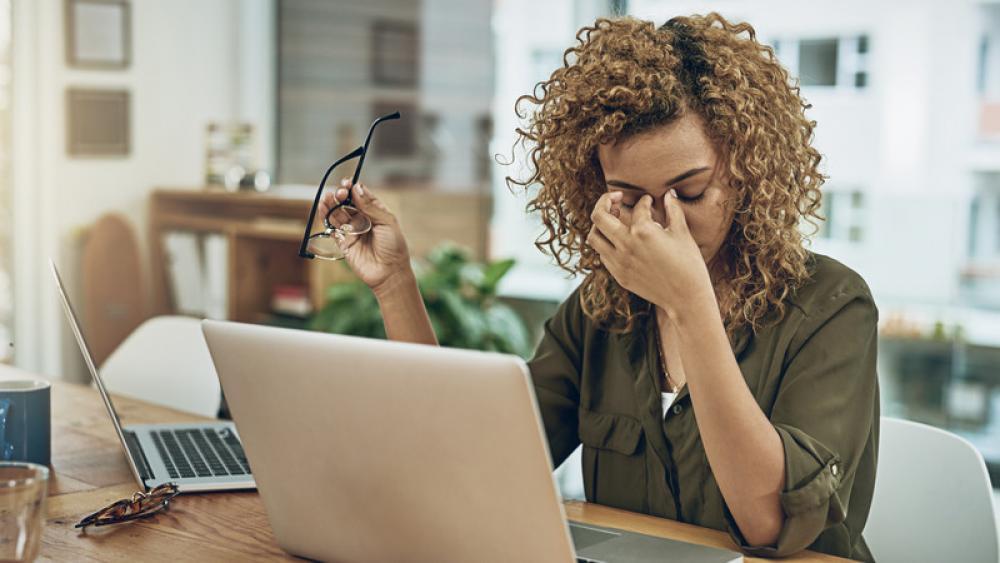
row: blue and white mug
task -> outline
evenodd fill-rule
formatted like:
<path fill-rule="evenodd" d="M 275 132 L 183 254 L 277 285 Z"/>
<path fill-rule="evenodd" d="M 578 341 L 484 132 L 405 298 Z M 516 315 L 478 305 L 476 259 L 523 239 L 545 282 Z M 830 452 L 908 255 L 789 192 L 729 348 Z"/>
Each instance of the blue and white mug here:
<path fill-rule="evenodd" d="M 51 451 L 50 384 L 44 381 L 32 380 L 0 380 L 0 461 L 10 461 L 29 462 L 46 466 L 50 464 Z"/>

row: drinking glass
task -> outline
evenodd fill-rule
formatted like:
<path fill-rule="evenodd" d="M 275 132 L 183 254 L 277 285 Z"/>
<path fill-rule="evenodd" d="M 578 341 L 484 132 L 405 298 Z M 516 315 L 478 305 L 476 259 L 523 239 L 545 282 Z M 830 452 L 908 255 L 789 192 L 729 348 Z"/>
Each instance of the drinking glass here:
<path fill-rule="evenodd" d="M 0 561 L 33 561 L 37 556 L 44 528 L 49 470 L 45 466 L 24 462 L 0 462 Z"/>

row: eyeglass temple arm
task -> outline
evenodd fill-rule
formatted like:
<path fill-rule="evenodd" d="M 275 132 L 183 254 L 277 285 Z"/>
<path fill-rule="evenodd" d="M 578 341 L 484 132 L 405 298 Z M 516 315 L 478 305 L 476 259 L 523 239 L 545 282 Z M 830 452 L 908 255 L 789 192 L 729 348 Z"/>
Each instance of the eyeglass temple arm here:
<path fill-rule="evenodd" d="M 400 119 L 401 115 L 399 111 L 382 116 L 373 121 L 365 140 L 363 147 L 364 150 L 358 163 L 353 176 L 351 184 L 352 186 L 358 183 L 365 158 L 368 149 L 371 141 L 372 135 L 375 129 L 381 122 L 391 120 Z"/>
<path fill-rule="evenodd" d="M 363 157 L 365 149 L 359 146 L 355 150 L 339 159 L 330 166 L 323 176 L 318 188 L 309 216 L 299 251 L 299 256 L 304 258 L 313 259 L 315 255 L 307 251 L 308 242 L 312 229 L 314 218 L 328 177 L 336 167 L 345 162 L 359 157 Z"/>

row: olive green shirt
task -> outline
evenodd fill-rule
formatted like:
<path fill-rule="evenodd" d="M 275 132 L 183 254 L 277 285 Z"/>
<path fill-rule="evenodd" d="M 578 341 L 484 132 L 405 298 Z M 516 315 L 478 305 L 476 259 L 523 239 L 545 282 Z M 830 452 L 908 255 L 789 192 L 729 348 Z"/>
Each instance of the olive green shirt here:
<path fill-rule="evenodd" d="M 879 419 L 879 402 L 876 369 L 878 311 L 866 283 L 856 272 L 827 256 L 810 253 L 811 279 L 789 296 L 783 320 L 753 334 L 748 327 L 734 337 L 733 352 L 750 391 L 780 437 L 785 455 L 785 486 L 779 497 L 785 518 L 776 545 L 755 548 L 747 544 L 725 502 L 707 460 L 687 387 L 681 390 L 667 413 L 663 413 L 658 376 L 658 354 L 649 315 L 642 317 L 630 333 L 613 333 L 599 328 L 582 313 L 578 288 L 546 323 L 541 343 L 529 365 L 554 464 L 558 465 L 582 442 L 585 495 L 588 501 L 726 531 L 747 554 L 768 557 L 784 556 L 805 548 L 854 559 L 873 560 L 861 533 L 868 515 L 875 480 Z"/>

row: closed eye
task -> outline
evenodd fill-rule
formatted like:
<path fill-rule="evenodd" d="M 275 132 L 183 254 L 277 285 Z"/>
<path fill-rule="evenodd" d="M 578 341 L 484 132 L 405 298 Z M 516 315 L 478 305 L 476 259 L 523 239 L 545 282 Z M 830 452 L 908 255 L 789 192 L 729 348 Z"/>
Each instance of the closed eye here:
<path fill-rule="evenodd" d="M 703 191 L 696 196 L 690 197 L 686 197 L 678 194 L 678 199 L 685 202 L 690 203 L 694 203 L 699 201 L 705 197 L 705 191 Z"/>

